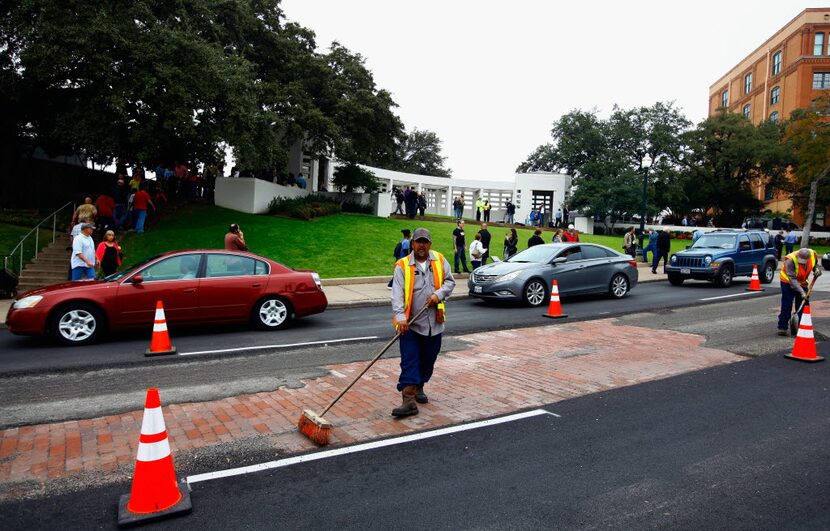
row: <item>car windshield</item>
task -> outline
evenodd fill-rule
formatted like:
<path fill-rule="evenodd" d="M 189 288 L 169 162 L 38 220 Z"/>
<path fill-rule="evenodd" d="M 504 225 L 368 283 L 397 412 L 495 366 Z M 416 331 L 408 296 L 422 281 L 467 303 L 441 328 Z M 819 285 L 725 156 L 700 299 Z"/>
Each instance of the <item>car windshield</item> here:
<path fill-rule="evenodd" d="M 700 237 L 692 246 L 693 249 L 714 248 L 727 249 L 731 249 L 735 247 L 736 237 L 735 235 L 721 234 L 708 234 Z"/>
<path fill-rule="evenodd" d="M 119 280 L 131 274 L 136 270 L 142 267 L 149 262 L 156 259 L 161 256 L 160 254 L 134 264 L 126 269 L 115 273 L 104 278 L 103 280 L 107 282 L 114 282 Z"/>
<path fill-rule="evenodd" d="M 558 249 L 549 247 L 535 246 L 524 250 L 510 257 L 506 262 L 517 263 L 549 263 L 552 259 L 554 254 Z"/>

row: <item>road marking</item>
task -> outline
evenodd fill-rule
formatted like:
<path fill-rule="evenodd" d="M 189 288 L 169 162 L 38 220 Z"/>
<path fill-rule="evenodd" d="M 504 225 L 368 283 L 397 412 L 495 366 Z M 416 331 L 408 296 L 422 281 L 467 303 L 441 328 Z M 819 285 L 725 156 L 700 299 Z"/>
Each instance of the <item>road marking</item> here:
<path fill-rule="evenodd" d="M 727 295 L 714 297 L 699 299 L 701 301 L 705 301 L 721 299 L 741 296 L 757 294 L 763 292 L 755 291 L 749 291 L 733 294 Z"/>
<path fill-rule="evenodd" d="M 311 453 L 248 466 L 194 475 L 186 478 L 188 485 L 200 482 L 258 472 L 283 467 L 380 448 L 417 441 L 459 432 L 506 423 L 542 415 L 561 416 L 542 409 L 537 409 L 529 411 L 491 419 L 412 434 L 400 437 L 360 444 L 352 446 Z"/>
<path fill-rule="evenodd" d="M 368 336 L 364 337 L 358 337 L 319 341 L 288 344 L 269 345 L 245 347 L 211 350 L 188 352 L 182 352 L 178 354 L 181 356 L 234 352 L 270 349 L 287 348 L 303 346 L 324 345 L 329 344 L 360 341 L 378 339 L 378 336 Z"/>

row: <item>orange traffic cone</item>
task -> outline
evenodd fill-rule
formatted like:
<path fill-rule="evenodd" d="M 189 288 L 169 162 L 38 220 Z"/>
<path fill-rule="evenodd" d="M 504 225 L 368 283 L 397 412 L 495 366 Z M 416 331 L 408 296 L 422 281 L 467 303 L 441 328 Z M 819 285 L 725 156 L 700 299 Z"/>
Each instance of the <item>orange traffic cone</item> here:
<path fill-rule="evenodd" d="M 753 272 L 751 278 L 750 284 L 748 288 L 745 289 L 748 291 L 764 291 L 761 286 L 758 272 L 757 265 L 753 265 Z"/>
<path fill-rule="evenodd" d="M 824 358 L 817 355 L 816 346 L 813 330 L 810 308 L 809 305 L 805 304 L 799 326 L 792 353 L 791 355 L 785 355 L 785 357 L 799 361 L 810 362 L 817 362 L 824 361 Z"/>
<path fill-rule="evenodd" d="M 150 348 L 145 351 L 145 356 L 152 356 L 172 354 L 176 354 L 176 348 L 172 346 L 167 328 L 162 301 L 157 301 L 157 305 L 155 315 L 153 331 Z"/>
<path fill-rule="evenodd" d="M 557 280 L 553 279 L 549 307 L 547 314 L 543 314 L 543 317 L 558 319 L 559 318 L 566 318 L 567 316 L 562 313 L 562 310 L 559 297 L 559 293 Z"/>
<path fill-rule="evenodd" d="M 139 441 L 131 492 L 120 497 L 118 524 L 121 526 L 141 523 L 191 511 L 192 507 L 188 488 L 184 481 L 180 486 L 177 481 L 158 392 L 154 387 L 147 391 L 143 421 Z"/>

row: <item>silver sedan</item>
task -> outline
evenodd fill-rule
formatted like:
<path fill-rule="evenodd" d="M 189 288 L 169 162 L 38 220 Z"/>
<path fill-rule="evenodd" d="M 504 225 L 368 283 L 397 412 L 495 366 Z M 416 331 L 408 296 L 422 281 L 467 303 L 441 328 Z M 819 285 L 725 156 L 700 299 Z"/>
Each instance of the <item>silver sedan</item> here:
<path fill-rule="evenodd" d="M 637 284 L 638 278 L 636 263 L 629 255 L 625 255 L 601 245 L 581 243 L 559 243 L 538 245 L 519 252 L 507 260 L 486 265 L 475 270 L 468 279 L 469 296 L 491 300 L 521 300 L 529 306 L 539 306 L 548 301 L 553 279 L 557 280 L 559 293 L 563 296 L 594 293 L 607 293 L 614 298 L 622 298 Z"/>

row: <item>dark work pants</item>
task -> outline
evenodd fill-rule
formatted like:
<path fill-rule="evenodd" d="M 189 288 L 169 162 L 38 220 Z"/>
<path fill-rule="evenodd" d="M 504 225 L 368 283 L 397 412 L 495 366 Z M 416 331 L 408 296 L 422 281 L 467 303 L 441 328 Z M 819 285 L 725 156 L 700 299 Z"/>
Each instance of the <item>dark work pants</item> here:
<path fill-rule="evenodd" d="M 793 310 L 793 303 L 795 302 L 796 307 L 800 306 L 802 301 L 802 296 L 787 283 L 782 281 L 780 284 L 781 286 L 781 310 L 778 319 L 778 330 L 785 330 L 789 328 L 789 323 Z M 799 312 L 799 320 L 801 317 L 801 312 Z"/>
<path fill-rule="evenodd" d="M 426 336 L 410 331 L 400 336 L 401 370 L 397 390 L 402 391 L 404 387 L 411 385 L 421 385 L 427 383 L 431 378 L 435 362 L 440 351 L 442 335 Z"/>
<path fill-rule="evenodd" d="M 460 260 L 464 271 L 468 273 L 468 268 L 466 258 L 466 249 L 462 246 L 457 246 L 454 258 L 454 270 L 457 274 L 459 271 L 459 258 Z"/>

